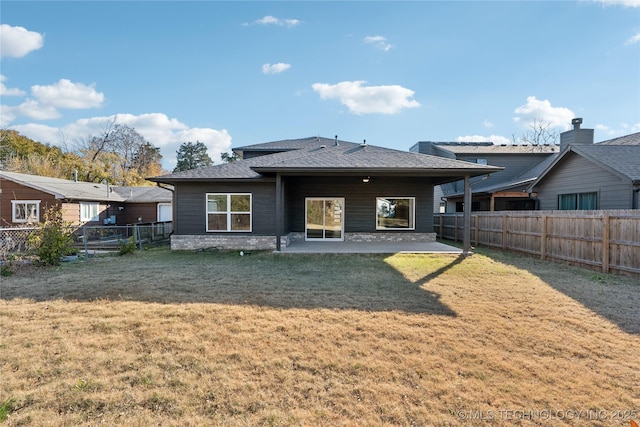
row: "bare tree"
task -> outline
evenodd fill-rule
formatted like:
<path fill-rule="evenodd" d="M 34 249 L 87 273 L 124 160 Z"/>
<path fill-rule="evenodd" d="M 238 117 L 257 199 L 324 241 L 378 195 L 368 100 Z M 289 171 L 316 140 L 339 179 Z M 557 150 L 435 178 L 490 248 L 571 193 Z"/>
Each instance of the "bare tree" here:
<path fill-rule="evenodd" d="M 76 151 L 83 161 L 82 169 L 87 182 L 101 182 L 105 179 L 116 185 L 135 185 L 144 184 L 145 176 L 153 175 L 162 171 L 160 163 L 162 157 L 158 149 L 149 142 L 133 128 L 126 125 L 116 123 L 116 116 L 105 125 L 104 130 L 98 135 L 90 136 L 78 143 Z"/>
<path fill-rule="evenodd" d="M 553 145 L 557 144 L 559 137 L 559 131 L 552 129 L 551 123 L 542 119 L 535 119 L 529 126 L 528 130 L 518 137 L 513 133 L 512 138 L 513 144 L 530 145 L 533 147 L 541 147 L 547 145 Z"/>

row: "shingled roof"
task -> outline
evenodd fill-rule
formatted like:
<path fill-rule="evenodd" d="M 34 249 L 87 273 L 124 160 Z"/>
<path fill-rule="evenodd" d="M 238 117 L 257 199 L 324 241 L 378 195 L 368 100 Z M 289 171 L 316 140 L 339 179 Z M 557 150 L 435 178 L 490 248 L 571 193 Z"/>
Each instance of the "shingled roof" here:
<path fill-rule="evenodd" d="M 623 136 L 600 142 L 596 145 L 640 145 L 640 132 L 632 134 Z"/>
<path fill-rule="evenodd" d="M 556 158 L 540 175 L 536 181 L 532 183 L 528 190 L 532 191 L 534 187 L 540 183 L 554 168 L 564 158 L 570 153 L 574 153 L 581 156 L 614 174 L 630 180 L 635 184 L 640 183 L 640 148 L 639 144 L 606 144 L 600 143 L 592 145 L 571 145 L 559 155 Z"/>
<path fill-rule="evenodd" d="M 501 170 L 501 168 L 423 154 L 343 141 L 336 141 L 332 139 L 314 137 L 295 140 L 284 140 L 244 147 L 239 151 L 256 151 L 256 148 L 272 153 L 239 161 L 152 178 L 153 181 L 169 183 L 183 181 L 199 180 L 204 181 L 246 179 L 260 179 L 273 173 L 296 174 L 362 174 L 366 173 L 375 174 L 447 177 L 459 177 L 466 174 L 473 176 L 482 175 Z"/>
<path fill-rule="evenodd" d="M 112 187 L 105 184 L 75 181 L 13 172 L 0 171 L 0 178 L 4 178 L 25 186 L 33 188 L 52 195 L 57 199 L 85 200 L 96 201 L 118 201 L 122 202 L 126 199 L 114 192 Z"/>
<path fill-rule="evenodd" d="M 631 179 L 635 183 L 640 182 L 640 146 L 636 145 L 603 145 L 598 144 L 594 145 L 576 145 L 571 147 L 575 152 L 580 154 L 597 164 L 609 169 L 613 172 Z"/>
<path fill-rule="evenodd" d="M 497 154 L 501 155 L 524 154 L 550 154 L 559 152 L 559 146 L 554 144 L 532 145 L 534 144 L 495 144 L 491 142 L 453 142 L 431 141 L 419 141 L 409 151 L 413 151 L 453 158 L 457 155 L 493 155 Z"/>
<path fill-rule="evenodd" d="M 510 179 L 498 182 L 490 182 L 480 181 L 473 183 L 472 194 L 479 194 L 484 193 L 489 194 L 502 191 L 506 191 L 520 188 L 524 188 L 534 182 L 537 178 L 554 160 L 559 154 L 555 154 L 546 158 L 521 174 Z M 442 185 L 443 194 L 449 197 L 463 196 L 464 192 L 457 190 L 454 184 L 452 183 Z"/>
<path fill-rule="evenodd" d="M 62 199 L 82 201 L 103 201 L 137 203 L 156 202 L 171 202 L 172 195 L 170 190 L 157 187 L 121 187 L 104 184 L 61 179 L 36 175 L 18 173 L 14 172 L 0 171 L 0 179 L 6 179 L 28 187 L 33 188 L 53 196 L 57 199 Z"/>

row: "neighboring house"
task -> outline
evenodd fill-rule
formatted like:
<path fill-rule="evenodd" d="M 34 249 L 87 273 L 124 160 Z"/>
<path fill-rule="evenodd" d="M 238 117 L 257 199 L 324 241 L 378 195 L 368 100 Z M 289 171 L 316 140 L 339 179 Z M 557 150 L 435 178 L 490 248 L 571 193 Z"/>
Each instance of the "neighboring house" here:
<path fill-rule="evenodd" d="M 117 187 L 104 184 L 83 182 L 10 172 L 0 171 L 0 227 L 20 226 L 42 221 L 45 210 L 54 206 L 61 206 L 64 220 L 76 225 L 95 225 L 112 224 L 123 225 L 142 222 L 154 222 L 160 220 L 171 220 L 170 214 L 167 218 L 167 205 L 171 206 L 172 192 L 167 189 L 156 187 Z M 172 212 L 170 206 L 168 212 Z"/>
<path fill-rule="evenodd" d="M 278 249 L 296 239 L 330 242 L 349 240 L 431 240 L 435 238 L 433 232 L 433 186 L 448 181 L 492 173 L 500 168 L 416 153 L 406 152 L 379 147 L 318 137 L 278 141 L 238 148 L 234 150 L 242 159 L 234 162 L 152 178 L 156 182 L 170 184 L 174 189 L 174 231 L 171 242 L 172 249 L 192 249 L 212 247 L 255 249 Z"/>
<path fill-rule="evenodd" d="M 472 180 L 472 211 L 528 210 L 536 209 L 536 202 L 526 190 L 542 170 L 552 162 L 559 152 L 558 145 L 547 145 L 507 144 L 497 145 L 490 142 L 443 142 L 421 141 L 411 147 L 410 151 L 439 156 L 484 165 L 501 166 L 504 170 Z M 437 186 L 434 190 L 434 212 L 461 212 L 463 208 L 464 185 L 462 181 L 456 181 Z"/>
<path fill-rule="evenodd" d="M 172 221 L 173 212 L 172 209 L 172 191 L 158 186 L 148 187 L 114 187 L 115 192 L 126 199 L 121 217 L 124 224 L 155 222 L 163 222 Z"/>
<path fill-rule="evenodd" d="M 561 151 L 557 158 L 552 162 L 528 188 L 529 192 L 536 193 L 540 209 L 551 210 L 640 209 L 640 132 L 594 144 L 593 129 L 580 129 L 580 122 L 573 121 L 574 129 L 561 134 Z"/>

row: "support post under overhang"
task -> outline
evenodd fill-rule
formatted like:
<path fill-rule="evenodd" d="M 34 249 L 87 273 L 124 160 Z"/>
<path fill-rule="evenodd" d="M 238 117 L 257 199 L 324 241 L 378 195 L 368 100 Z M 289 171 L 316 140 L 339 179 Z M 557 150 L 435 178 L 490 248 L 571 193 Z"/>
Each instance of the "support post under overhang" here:
<path fill-rule="evenodd" d="M 463 255 L 466 256 L 470 254 L 471 246 L 470 242 L 471 234 L 471 220 L 472 198 L 472 194 L 470 180 L 470 178 L 467 174 L 464 178 L 464 214 L 463 237 Z"/>
<path fill-rule="evenodd" d="M 276 241 L 276 250 L 279 251 L 281 250 L 281 239 L 283 227 L 284 215 L 283 208 L 284 210 L 284 202 L 283 192 L 282 177 L 278 172 L 276 175 Z"/>

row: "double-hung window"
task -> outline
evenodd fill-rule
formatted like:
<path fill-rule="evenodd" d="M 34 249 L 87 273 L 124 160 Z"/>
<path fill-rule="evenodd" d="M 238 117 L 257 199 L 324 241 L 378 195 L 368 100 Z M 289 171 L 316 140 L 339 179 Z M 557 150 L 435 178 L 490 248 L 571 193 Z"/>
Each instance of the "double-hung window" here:
<path fill-rule="evenodd" d="M 35 223 L 39 222 L 39 212 L 40 200 L 12 200 L 12 223 Z"/>
<path fill-rule="evenodd" d="M 80 202 L 80 221 L 85 222 L 94 222 L 99 220 L 99 202 Z"/>
<path fill-rule="evenodd" d="M 206 229 L 207 232 L 251 232 L 252 218 L 252 199 L 250 193 L 206 193 L 206 216 L 207 214 Z"/>
<path fill-rule="evenodd" d="M 377 217 L 376 230 L 411 230 L 415 229 L 415 197 L 403 198 L 378 197 L 376 200 Z"/>

